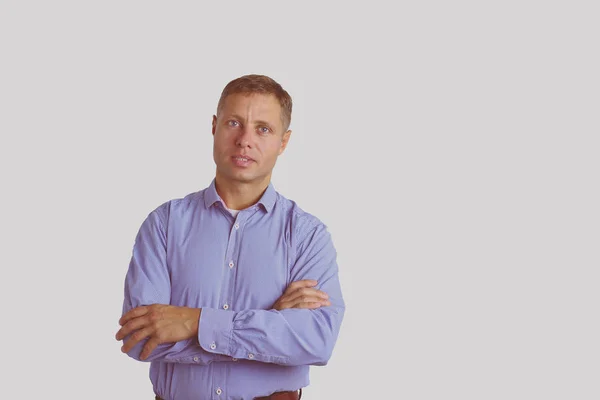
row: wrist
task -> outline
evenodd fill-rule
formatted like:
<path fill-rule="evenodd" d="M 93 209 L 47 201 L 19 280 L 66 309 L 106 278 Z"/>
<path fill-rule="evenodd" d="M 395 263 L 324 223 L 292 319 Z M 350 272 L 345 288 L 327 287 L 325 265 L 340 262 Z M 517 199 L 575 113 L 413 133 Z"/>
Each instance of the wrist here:
<path fill-rule="evenodd" d="M 201 308 L 198 308 L 194 309 L 194 317 L 195 315 L 194 323 L 194 335 L 197 336 L 199 332 L 199 325 L 200 317 L 202 309 Z"/>
<path fill-rule="evenodd" d="M 189 326 L 188 327 L 191 333 L 191 337 L 197 337 L 199 329 L 199 323 L 201 312 L 201 308 L 190 308 Z"/>

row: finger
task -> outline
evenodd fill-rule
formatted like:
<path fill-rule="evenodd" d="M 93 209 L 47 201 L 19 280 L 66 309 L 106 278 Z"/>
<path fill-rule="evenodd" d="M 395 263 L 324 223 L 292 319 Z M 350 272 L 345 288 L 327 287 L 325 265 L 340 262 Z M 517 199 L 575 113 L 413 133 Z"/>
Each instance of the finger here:
<path fill-rule="evenodd" d="M 322 301 L 327 301 L 328 297 L 325 293 L 314 289 L 306 290 L 308 289 L 302 289 L 283 297 L 279 300 L 279 304 L 287 305 L 289 309 L 289 305 L 304 301 L 305 302 L 313 301 L 317 302 Z"/>
<path fill-rule="evenodd" d="M 121 329 L 117 332 L 116 337 L 117 340 L 121 340 L 125 337 L 132 332 L 148 326 L 150 322 L 148 316 L 143 316 L 136 318 L 129 321 L 121 327 Z"/>
<path fill-rule="evenodd" d="M 316 305 L 321 306 L 327 306 L 331 304 L 328 300 L 324 300 L 318 297 L 313 297 L 309 296 L 307 297 L 299 298 L 295 300 L 291 301 L 282 302 L 279 309 L 300 308 L 307 308 L 306 305 L 310 305 L 312 306 Z"/>
<path fill-rule="evenodd" d="M 285 294 L 282 297 L 283 300 L 286 301 L 294 300 L 303 296 L 315 296 L 320 297 L 324 299 L 328 299 L 328 295 L 326 293 L 314 288 L 300 288 L 295 291 Z"/>
<path fill-rule="evenodd" d="M 301 280 L 293 282 L 290 284 L 284 293 L 290 293 L 298 289 L 306 287 L 311 287 L 316 286 L 318 282 L 315 280 L 308 279 L 304 280 Z"/>
<path fill-rule="evenodd" d="M 119 324 L 122 325 L 126 324 L 131 319 L 139 317 L 146 314 L 148 311 L 148 307 L 144 306 L 140 306 L 132 309 L 122 316 L 119 321 Z"/>
<path fill-rule="evenodd" d="M 151 354 L 154 350 L 160 343 L 159 339 L 155 337 L 151 337 L 146 343 L 143 348 L 142 352 L 140 354 L 140 360 L 146 360 Z"/>
<path fill-rule="evenodd" d="M 321 300 L 328 300 L 328 294 L 320 290 L 312 288 L 303 288 L 298 290 L 288 295 L 284 296 L 283 301 L 294 301 L 300 298 L 305 297 L 315 297 Z"/>
<path fill-rule="evenodd" d="M 146 328 L 133 332 L 127 339 L 121 348 L 122 352 L 127 353 L 136 345 L 141 341 L 149 337 L 154 333 L 154 329 L 150 327 L 146 327 Z"/>
<path fill-rule="evenodd" d="M 319 308 L 323 305 L 322 304 L 321 302 L 301 302 L 294 304 L 294 306 L 289 308 L 306 309 L 314 309 Z"/>
<path fill-rule="evenodd" d="M 303 302 L 293 303 L 287 302 L 289 303 L 282 303 L 278 309 L 279 311 L 287 309 L 300 308 L 317 308 L 321 306 L 322 305 L 318 302 L 308 302 L 310 303 Z"/>

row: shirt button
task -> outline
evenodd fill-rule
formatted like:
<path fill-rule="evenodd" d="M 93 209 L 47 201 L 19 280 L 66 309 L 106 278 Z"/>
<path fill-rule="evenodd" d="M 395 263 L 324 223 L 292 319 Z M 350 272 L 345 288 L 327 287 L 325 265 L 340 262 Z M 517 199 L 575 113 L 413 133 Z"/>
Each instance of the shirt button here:
<path fill-rule="evenodd" d="M 227 310 L 229 307 L 227 303 L 226 302 L 223 306 L 223 309 Z"/>
<path fill-rule="evenodd" d="M 195 356 L 194 358 L 193 356 L 193 361 L 196 362 L 198 362 L 199 358 Z"/>
<path fill-rule="evenodd" d="M 234 266 L 234 265 L 233 261 L 230 261 L 229 266 L 231 268 L 235 267 Z"/>
<path fill-rule="evenodd" d="M 254 354 L 253 353 L 249 353 L 248 356 L 249 359 L 253 359 L 254 358 Z"/>
<path fill-rule="evenodd" d="M 236 230 L 239 229 L 239 223 L 236 223 L 234 226 Z"/>
<path fill-rule="evenodd" d="M 211 343 L 210 347 L 212 350 L 216 349 L 216 345 L 214 341 L 213 343 Z"/>
<path fill-rule="evenodd" d="M 221 388 L 217 388 L 216 390 L 216 394 L 219 395 L 223 392 L 222 391 Z"/>

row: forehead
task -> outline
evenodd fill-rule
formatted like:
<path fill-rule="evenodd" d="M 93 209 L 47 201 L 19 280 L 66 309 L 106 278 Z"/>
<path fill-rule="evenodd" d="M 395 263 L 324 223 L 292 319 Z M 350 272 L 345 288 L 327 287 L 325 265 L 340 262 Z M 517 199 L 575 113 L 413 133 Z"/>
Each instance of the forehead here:
<path fill-rule="evenodd" d="M 223 103 L 222 112 L 224 114 L 234 114 L 255 119 L 275 119 L 280 117 L 281 113 L 281 107 L 278 101 L 274 95 L 254 93 L 250 94 L 236 93 L 226 97 Z"/>

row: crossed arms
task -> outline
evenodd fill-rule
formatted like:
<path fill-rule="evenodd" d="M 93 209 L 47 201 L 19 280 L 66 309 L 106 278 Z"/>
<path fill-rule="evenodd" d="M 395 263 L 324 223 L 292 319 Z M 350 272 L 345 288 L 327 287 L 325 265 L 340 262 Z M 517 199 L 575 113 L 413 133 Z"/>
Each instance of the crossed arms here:
<path fill-rule="evenodd" d="M 254 309 L 237 311 L 228 311 L 204 307 L 200 308 L 181 307 L 170 305 L 170 294 L 148 289 L 154 287 L 168 287 L 168 275 L 166 263 L 166 238 L 160 216 L 153 212 L 140 228 L 126 280 L 124 309 L 116 339 L 125 341 L 121 350 L 136 360 L 205 364 L 217 361 L 230 361 L 236 358 L 287 365 L 325 365 L 331 356 L 339 331 L 345 309 L 339 282 L 335 251 L 329 234 L 323 225 L 315 226 L 300 245 L 295 266 L 294 280 L 269 310 Z"/>

